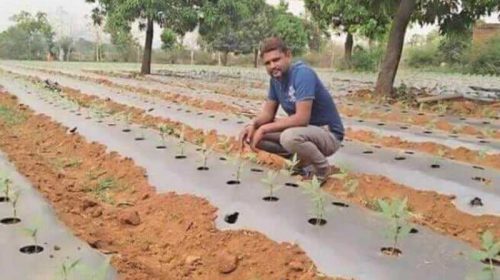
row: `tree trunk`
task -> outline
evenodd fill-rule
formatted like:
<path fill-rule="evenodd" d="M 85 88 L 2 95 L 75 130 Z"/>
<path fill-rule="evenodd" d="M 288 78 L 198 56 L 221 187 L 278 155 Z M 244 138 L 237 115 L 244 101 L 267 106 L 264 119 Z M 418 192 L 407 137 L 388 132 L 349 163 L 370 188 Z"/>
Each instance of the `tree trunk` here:
<path fill-rule="evenodd" d="M 148 17 L 147 22 L 146 38 L 145 45 L 143 59 L 142 61 L 141 74 L 151 74 L 151 66 L 152 48 L 154 29 L 154 23 L 152 19 Z"/>
<path fill-rule="evenodd" d="M 416 0 L 401 0 L 391 27 L 387 48 L 379 73 L 375 89 L 375 93 L 380 95 L 385 94 L 392 94 L 394 81 L 396 76 L 403 49 L 404 40 L 407 27 L 409 23 L 411 16 L 415 9 L 416 4 Z"/>
<path fill-rule="evenodd" d="M 194 65 L 194 50 L 191 50 L 190 56 L 191 62 L 190 60 L 191 65 Z"/>
<path fill-rule="evenodd" d="M 258 59 L 259 51 L 256 47 L 254 50 L 254 67 L 257 68 L 258 66 Z"/>
<path fill-rule="evenodd" d="M 350 66 L 351 64 L 352 53 L 353 47 L 353 35 L 349 32 L 348 31 L 344 47 L 344 59 L 347 65 Z"/>
<path fill-rule="evenodd" d="M 227 66 L 228 58 L 228 53 L 230 53 L 226 51 L 223 53 L 222 60 L 222 64 L 223 66 Z"/>

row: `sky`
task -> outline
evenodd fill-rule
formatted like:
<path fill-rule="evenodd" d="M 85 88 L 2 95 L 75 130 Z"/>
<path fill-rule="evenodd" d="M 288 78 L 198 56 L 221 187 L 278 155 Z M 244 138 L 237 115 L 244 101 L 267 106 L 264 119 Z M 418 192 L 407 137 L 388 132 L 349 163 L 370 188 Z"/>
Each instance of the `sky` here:
<path fill-rule="evenodd" d="M 88 4 L 83 0 L 0 0 L 0 30 L 1 32 L 13 24 L 8 18 L 22 10 L 34 13 L 41 11 L 47 13 L 50 21 L 54 26 L 56 33 L 67 35 L 77 38 L 81 37 L 91 39 L 94 37 L 89 18 L 89 15 L 92 8 L 92 4 Z M 300 16 L 304 11 L 304 5 L 302 0 L 288 0 L 290 12 Z M 428 26 L 421 27 L 417 25 L 412 27 L 408 31 L 407 38 L 409 38 L 414 34 L 425 34 L 436 27 Z M 484 19 L 488 22 L 498 22 L 497 15 Z M 159 36 L 155 36 L 154 46 L 159 48 L 160 44 Z M 142 45 L 144 37 L 140 32 L 136 32 L 138 38 Z M 272 5 L 279 4 L 279 0 L 265 0 Z M 189 35 L 187 41 L 195 42 L 196 40 L 193 35 Z M 343 41 L 343 35 L 334 39 L 338 41 Z"/>

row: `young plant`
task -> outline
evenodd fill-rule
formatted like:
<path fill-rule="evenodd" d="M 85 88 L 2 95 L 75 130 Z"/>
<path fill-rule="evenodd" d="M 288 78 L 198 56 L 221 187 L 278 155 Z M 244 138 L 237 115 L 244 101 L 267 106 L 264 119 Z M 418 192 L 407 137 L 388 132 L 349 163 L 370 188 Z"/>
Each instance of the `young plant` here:
<path fill-rule="evenodd" d="M 1 173 L 3 174 L 0 174 L 0 191 L 3 192 L 4 196 L 3 200 L 9 200 L 10 193 L 11 187 L 12 182 L 11 181 L 5 173 Z"/>
<path fill-rule="evenodd" d="M 484 160 L 488 154 L 489 150 L 488 148 L 484 148 L 480 150 L 479 153 L 479 159 Z"/>
<path fill-rule="evenodd" d="M 182 126 L 181 131 L 179 135 L 179 141 L 176 146 L 177 148 L 177 153 L 176 158 L 185 158 L 185 128 L 186 127 Z"/>
<path fill-rule="evenodd" d="M 198 170 L 207 170 L 209 169 L 207 165 L 208 157 L 212 152 L 214 150 L 210 147 L 207 147 L 206 143 L 204 143 L 200 151 L 200 155 L 202 160 L 202 166 L 199 167 Z"/>
<path fill-rule="evenodd" d="M 326 194 L 321 190 L 321 184 L 317 177 L 314 174 L 312 180 L 306 181 L 299 183 L 304 189 L 304 192 L 309 195 L 312 203 L 312 207 L 314 218 L 309 220 L 310 223 L 314 225 L 322 225 L 326 224 L 325 213 L 326 212 L 325 207 L 327 200 Z"/>
<path fill-rule="evenodd" d="M 13 218 L 17 218 L 17 206 L 19 199 L 20 195 L 20 191 L 15 191 L 10 198 L 10 201 L 13 208 Z"/>
<path fill-rule="evenodd" d="M 236 168 L 236 169 L 234 173 L 233 172 L 234 180 L 228 181 L 228 184 L 239 184 L 243 172 L 243 168 L 245 164 L 245 162 L 242 157 L 240 153 L 236 156 L 231 158 L 230 163 L 237 167 Z"/>
<path fill-rule="evenodd" d="M 108 271 L 110 267 L 109 260 L 105 260 L 97 269 L 95 267 L 91 267 L 81 264 L 77 266 L 78 270 L 84 277 L 83 279 L 101 280 L 105 280 L 108 279 Z"/>
<path fill-rule="evenodd" d="M 76 269 L 80 262 L 80 259 L 76 259 L 78 260 L 70 261 L 64 261 L 61 265 L 59 272 L 60 277 L 64 280 L 68 280 L 72 272 Z"/>
<path fill-rule="evenodd" d="M 433 158 L 431 166 L 433 168 L 438 168 L 440 167 L 440 163 L 444 156 L 446 152 L 442 149 L 440 149 L 437 151 L 437 155 Z"/>
<path fill-rule="evenodd" d="M 495 279 L 495 269 L 493 261 L 500 253 L 500 241 L 495 240 L 493 234 L 489 231 L 487 231 L 482 234 L 481 239 L 481 250 L 474 251 L 471 256 L 474 259 L 483 263 L 486 263 L 486 265 L 476 279 L 491 279 L 491 280 Z"/>
<path fill-rule="evenodd" d="M 397 198 L 393 198 L 390 202 L 382 199 L 378 199 L 377 202 L 383 216 L 389 220 L 389 224 L 386 231 L 386 235 L 392 242 L 392 247 L 388 249 L 388 253 L 393 256 L 397 255 L 401 252 L 397 247 L 400 240 L 408 234 L 409 234 L 411 230 L 411 226 L 407 222 L 409 215 L 407 204 L 407 198 L 402 200 Z"/>
<path fill-rule="evenodd" d="M 287 176 L 291 176 L 294 172 L 296 168 L 297 168 L 300 161 L 298 158 L 297 153 L 294 153 L 291 159 L 285 159 L 284 162 L 284 168 L 280 170 L 281 173 Z"/>
<path fill-rule="evenodd" d="M 336 174 L 331 175 L 330 178 L 334 178 L 340 180 L 342 183 L 344 189 L 347 192 L 348 196 L 352 196 L 356 191 L 359 185 L 359 181 L 355 178 L 350 177 L 349 174 L 349 170 L 346 166 L 341 166 L 340 168 L 340 172 Z"/>
<path fill-rule="evenodd" d="M 39 226 L 37 225 L 33 225 L 35 226 L 24 228 L 22 229 L 24 233 L 30 237 L 33 240 L 35 248 L 36 247 L 38 247 L 38 238 Z"/>
<path fill-rule="evenodd" d="M 228 159 L 233 148 L 233 144 L 231 144 L 231 139 L 230 137 L 226 137 L 223 141 L 217 143 L 217 147 L 219 147 L 222 149 L 224 153 L 224 157 L 220 159 L 223 160 Z M 241 158 L 241 154 L 237 157 Z"/>
<path fill-rule="evenodd" d="M 159 133 L 162 141 L 162 145 L 164 145 L 166 144 L 166 140 L 165 139 L 167 135 L 172 135 L 174 131 L 173 127 L 170 126 L 166 124 L 163 124 L 158 127 L 159 129 Z"/>
<path fill-rule="evenodd" d="M 265 187 L 267 187 L 268 191 L 268 196 L 264 197 L 263 199 L 267 201 L 276 201 L 279 199 L 278 198 L 274 196 L 275 190 L 276 192 L 279 188 L 276 183 L 275 181 L 278 174 L 277 172 L 273 171 L 268 171 L 266 178 L 261 179 L 261 182 L 264 183 Z"/>

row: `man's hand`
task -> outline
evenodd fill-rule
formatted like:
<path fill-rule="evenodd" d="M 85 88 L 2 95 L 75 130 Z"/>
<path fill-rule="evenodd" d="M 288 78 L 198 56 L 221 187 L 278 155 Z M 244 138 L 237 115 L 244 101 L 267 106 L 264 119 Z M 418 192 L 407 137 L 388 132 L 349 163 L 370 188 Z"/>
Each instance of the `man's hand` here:
<path fill-rule="evenodd" d="M 257 129 L 253 135 L 250 145 L 251 149 L 255 152 L 257 152 L 257 147 L 256 149 L 257 144 L 261 141 L 264 136 L 265 132 L 266 133 L 262 125 L 259 129 Z"/>
<path fill-rule="evenodd" d="M 240 132 L 239 139 L 240 147 L 240 151 L 243 149 L 245 142 L 249 144 L 250 144 L 254 134 L 256 130 L 254 125 L 252 124 L 247 126 Z"/>

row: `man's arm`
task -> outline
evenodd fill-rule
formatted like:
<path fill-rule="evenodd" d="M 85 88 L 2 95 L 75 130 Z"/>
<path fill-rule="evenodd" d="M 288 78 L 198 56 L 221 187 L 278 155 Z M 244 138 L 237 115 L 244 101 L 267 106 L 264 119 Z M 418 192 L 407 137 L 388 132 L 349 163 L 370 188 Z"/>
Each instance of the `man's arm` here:
<path fill-rule="evenodd" d="M 266 100 L 263 109 L 259 114 L 252 122 L 253 126 L 257 129 L 263 125 L 273 122 L 279 105 L 277 101 L 271 100 Z"/>
<path fill-rule="evenodd" d="M 262 133 L 280 132 L 288 128 L 293 127 L 307 126 L 310 120 L 313 100 L 305 100 L 296 103 L 296 113 L 292 115 L 278 120 L 274 122 L 266 123 L 258 128 L 264 131 Z"/>

